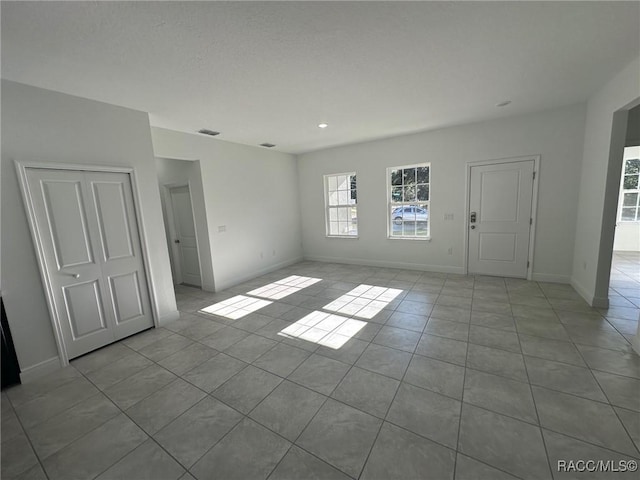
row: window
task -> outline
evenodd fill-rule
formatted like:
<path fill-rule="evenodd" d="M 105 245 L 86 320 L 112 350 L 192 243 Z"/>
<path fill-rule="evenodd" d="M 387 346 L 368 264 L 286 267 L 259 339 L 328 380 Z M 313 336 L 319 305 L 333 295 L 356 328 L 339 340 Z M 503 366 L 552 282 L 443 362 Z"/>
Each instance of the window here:
<path fill-rule="evenodd" d="M 325 175 L 326 230 L 327 236 L 348 237 L 356 237 L 358 234 L 357 217 L 357 206 L 356 173 L 344 173 L 335 175 Z"/>
<path fill-rule="evenodd" d="M 636 158 L 625 159 L 622 180 L 621 198 L 622 204 L 620 208 L 620 222 L 640 222 L 640 159 Z"/>
<path fill-rule="evenodd" d="M 430 163 L 415 165 L 387 168 L 388 185 L 389 213 L 388 226 L 389 238 L 410 238 L 425 239 L 429 237 L 430 233 L 429 213 Z"/>

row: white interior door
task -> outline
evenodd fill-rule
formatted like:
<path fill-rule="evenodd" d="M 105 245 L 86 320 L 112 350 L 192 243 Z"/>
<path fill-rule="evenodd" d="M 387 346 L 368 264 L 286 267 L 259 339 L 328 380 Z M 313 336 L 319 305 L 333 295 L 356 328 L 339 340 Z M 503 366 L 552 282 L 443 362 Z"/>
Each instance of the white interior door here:
<path fill-rule="evenodd" d="M 534 160 L 471 166 L 469 202 L 468 236 L 468 273 L 527 278 L 532 208 L 534 169 Z"/>
<path fill-rule="evenodd" d="M 26 168 L 27 178 L 38 234 L 43 250 L 46 275 L 51 286 L 56 312 L 68 357 L 73 358 L 152 326 L 153 322 L 129 175 L 124 173 L 112 173 Z"/>
<path fill-rule="evenodd" d="M 179 281 L 192 285 L 201 286 L 201 278 L 194 220 L 189 188 L 187 186 L 170 188 L 173 215 L 175 238 L 173 239 L 177 258 L 176 260 L 179 264 L 176 269 L 179 273 Z"/>

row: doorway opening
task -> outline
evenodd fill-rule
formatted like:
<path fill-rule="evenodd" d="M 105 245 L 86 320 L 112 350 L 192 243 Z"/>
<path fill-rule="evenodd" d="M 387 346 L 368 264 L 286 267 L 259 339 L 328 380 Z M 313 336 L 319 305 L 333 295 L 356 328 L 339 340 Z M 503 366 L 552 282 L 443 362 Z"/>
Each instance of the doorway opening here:
<path fill-rule="evenodd" d="M 167 217 L 170 242 L 171 261 L 174 274 L 174 284 L 201 288 L 202 284 L 200 265 L 200 259 L 190 189 L 188 185 L 167 187 L 168 191 Z"/>
<path fill-rule="evenodd" d="M 635 351 L 640 353 L 640 259 L 635 250 L 635 243 L 631 237 L 640 219 L 638 215 L 640 190 L 640 127 L 640 97 L 630 104 L 615 112 L 612 119 L 610 151 L 605 191 L 602 231 L 594 300 L 593 305 L 601 307 L 599 311 L 609 319 L 615 319 L 617 328 L 631 343 Z"/>
<path fill-rule="evenodd" d="M 620 327 L 623 335 L 635 335 L 637 328 L 637 310 L 640 306 L 640 141 L 635 141 L 631 137 L 631 129 L 635 125 L 634 114 L 640 119 L 640 106 L 629 111 L 626 144 L 639 143 L 625 147 L 622 162 L 622 169 L 618 201 L 609 285 L 609 310 L 615 310 L 616 317 L 621 317 Z"/>
<path fill-rule="evenodd" d="M 204 292 L 215 292 L 215 286 L 212 253 L 206 209 L 207 195 L 205 191 L 200 161 L 195 159 L 182 159 L 163 157 L 156 157 L 156 169 L 170 262 L 176 294 L 186 289 L 193 294 L 194 289 L 183 284 L 189 284 Z"/>

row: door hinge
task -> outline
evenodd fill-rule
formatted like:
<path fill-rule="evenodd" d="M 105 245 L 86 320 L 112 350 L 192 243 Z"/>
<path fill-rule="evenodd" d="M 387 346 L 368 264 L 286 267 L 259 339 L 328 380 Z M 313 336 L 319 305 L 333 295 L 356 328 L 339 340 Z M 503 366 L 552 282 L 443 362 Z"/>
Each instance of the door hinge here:
<path fill-rule="evenodd" d="M 527 262 L 527 268 L 531 267 L 530 266 L 530 262 L 528 260 Z"/>
<path fill-rule="evenodd" d="M 530 225 L 532 225 L 532 218 L 530 218 Z"/>
<path fill-rule="evenodd" d="M 533 176 L 534 181 L 536 177 L 536 173 L 534 170 L 533 175 Z"/>

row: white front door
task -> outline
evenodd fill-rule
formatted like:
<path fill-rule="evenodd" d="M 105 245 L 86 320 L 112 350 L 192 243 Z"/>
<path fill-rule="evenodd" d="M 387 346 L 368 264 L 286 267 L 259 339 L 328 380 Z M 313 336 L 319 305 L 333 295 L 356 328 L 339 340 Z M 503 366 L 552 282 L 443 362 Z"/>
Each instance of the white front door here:
<path fill-rule="evenodd" d="M 534 160 L 528 160 L 475 166 L 471 167 L 470 182 L 468 232 L 468 269 L 470 274 L 479 274 L 527 278 L 532 208 L 534 170 Z"/>
<path fill-rule="evenodd" d="M 129 175 L 124 173 L 92 172 L 27 168 L 26 172 L 37 231 L 43 250 L 45 276 L 49 283 L 60 328 L 68 358 L 73 358 L 153 326 L 153 322 Z"/>
<path fill-rule="evenodd" d="M 201 286 L 201 279 L 195 227 L 189 188 L 185 186 L 170 189 L 173 214 L 175 236 L 174 243 L 177 260 L 178 280 L 181 283 L 185 283 L 196 286 Z"/>

